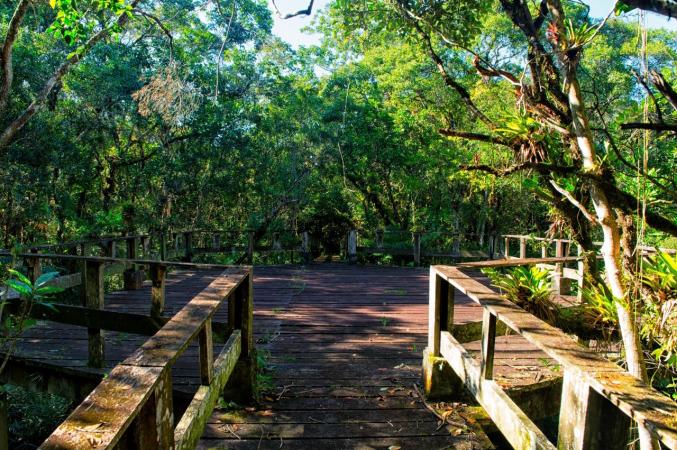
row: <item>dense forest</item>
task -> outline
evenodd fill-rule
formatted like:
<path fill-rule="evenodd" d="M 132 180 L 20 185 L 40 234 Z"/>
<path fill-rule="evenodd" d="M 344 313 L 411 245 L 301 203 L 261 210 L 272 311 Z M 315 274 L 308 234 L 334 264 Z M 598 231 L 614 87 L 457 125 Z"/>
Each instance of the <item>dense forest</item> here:
<path fill-rule="evenodd" d="M 650 245 L 676 248 L 677 229 L 677 31 L 647 27 L 642 19 L 647 12 L 676 17 L 677 3 L 671 0 L 618 0 L 605 18 L 591 17 L 588 4 L 572 0 L 469 0 L 457 1 L 333 0 L 324 10 L 306 9 L 288 16 L 315 14 L 310 29 L 323 37 L 319 45 L 295 48 L 272 34 L 273 16 L 291 8 L 279 1 L 271 7 L 263 0 L 80 1 L 3 0 L 0 4 L 0 177 L 0 247 L 59 242 L 98 236 L 166 230 L 291 230 L 339 240 L 351 229 L 455 232 L 478 236 L 512 233 L 570 237 L 582 247 L 593 291 L 612 300 L 606 311 L 619 326 L 628 371 L 645 380 L 662 367 L 661 388 L 675 391 L 677 304 L 673 277 L 652 291 L 669 293 L 651 302 L 637 246 Z M 652 448 L 651 438 L 640 431 L 643 448 Z M 660 284 L 660 265 L 655 263 L 652 282 Z M 597 254 L 603 256 L 603 267 L 597 272 Z"/>

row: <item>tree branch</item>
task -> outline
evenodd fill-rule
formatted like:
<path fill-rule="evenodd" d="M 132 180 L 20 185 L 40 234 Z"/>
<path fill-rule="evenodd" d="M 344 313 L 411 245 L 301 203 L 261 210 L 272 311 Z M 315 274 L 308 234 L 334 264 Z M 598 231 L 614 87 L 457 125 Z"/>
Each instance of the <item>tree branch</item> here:
<path fill-rule="evenodd" d="M 499 137 L 483 134 L 470 132 L 460 131 L 449 129 L 441 129 L 437 131 L 443 135 L 449 137 L 456 137 L 471 140 L 483 142 L 496 144 L 513 148 L 513 143 Z"/>
<path fill-rule="evenodd" d="M 588 221 L 595 224 L 598 222 L 595 216 L 589 212 L 587 208 L 578 201 L 570 192 L 558 185 L 553 179 L 549 180 L 552 187 L 577 208 L 578 208 Z"/>
<path fill-rule="evenodd" d="M 661 94 L 665 97 L 675 110 L 677 110 L 677 93 L 661 74 L 655 70 L 651 70 L 649 73 L 649 78 L 652 83 Z"/>
<path fill-rule="evenodd" d="M 572 166 L 558 166 L 544 163 L 524 162 L 525 163 L 516 164 L 504 169 L 497 169 L 488 165 L 472 165 L 474 166 L 462 165 L 458 167 L 462 170 L 473 171 L 481 171 L 500 177 L 506 176 L 524 170 L 534 170 L 540 173 L 545 174 L 555 173 L 561 175 L 570 175 L 578 170 Z"/>
<path fill-rule="evenodd" d="M 98 43 L 110 35 L 111 27 L 102 29 L 92 36 L 82 47 L 81 51 L 70 56 L 58 67 L 52 75 L 45 83 L 37 96 L 25 110 L 7 126 L 0 136 L 0 150 L 6 148 L 15 136 L 26 124 L 30 119 L 44 108 L 51 92 L 61 81 L 64 76 Z M 125 12 L 120 15 L 116 21 L 117 26 L 121 28 L 125 26 L 129 20 L 129 15 Z M 130 5 L 133 9 L 139 4 L 141 0 L 133 0 Z"/>
<path fill-rule="evenodd" d="M 651 123 L 633 122 L 621 124 L 621 129 L 626 130 L 639 129 L 655 131 L 666 131 L 677 132 L 677 124 L 663 123 Z"/>
<path fill-rule="evenodd" d="M 31 0 L 21 0 L 17 6 L 10 21 L 0 53 L 0 62 L 2 74 L 2 83 L 0 86 L 0 114 L 4 111 L 7 105 L 13 80 L 12 50 L 19 33 L 19 29 L 25 16 Z"/>
<path fill-rule="evenodd" d="M 296 12 L 283 15 L 277 6 L 275 0 L 271 0 L 272 3 L 275 9 L 277 14 L 280 18 L 284 20 L 303 15 L 310 15 L 312 12 L 314 0 L 310 0 L 310 1 L 307 7 Z"/>
<path fill-rule="evenodd" d="M 677 1 L 673 0 L 622 0 L 623 3 L 629 6 L 667 16 L 670 18 L 677 17 Z"/>

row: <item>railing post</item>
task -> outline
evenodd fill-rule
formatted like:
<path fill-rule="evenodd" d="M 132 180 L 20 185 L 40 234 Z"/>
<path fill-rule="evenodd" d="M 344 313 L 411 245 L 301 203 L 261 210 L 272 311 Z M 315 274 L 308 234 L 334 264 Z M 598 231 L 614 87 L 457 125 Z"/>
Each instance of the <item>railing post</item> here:
<path fill-rule="evenodd" d="M 581 450 L 592 449 L 619 450 L 628 448 L 630 424 L 630 419 L 608 400 L 596 392 L 587 384 L 580 379 L 576 371 L 570 370 L 565 370 L 563 379 L 557 450 Z"/>
<path fill-rule="evenodd" d="M 384 231 L 385 230 L 379 229 L 377 230 L 376 231 L 376 248 L 381 249 L 382 249 L 384 244 L 383 245 Z"/>
<path fill-rule="evenodd" d="M 185 249 L 184 260 L 191 263 L 193 255 L 193 242 L 192 244 L 193 236 L 193 232 L 189 231 L 183 233 L 184 237 L 184 251 Z"/>
<path fill-rule="evenodd" d="M 416 266 L 420 265 L 421 261 L 421 233 L 417 232 L 413 232 L 415 233 L 412 233 L 413 245 L 413 254 L 414 262 Z"/>
<path fill-rule="evenodd" d="M 431 265 L 429 280 L 429 309 L 428 342 L 427 347 L 423 353 L 423 384 L 426 397 L 433 399 L 442 399 L 450 397 L 462 388 L 462 383 L 446 361 L 441 355 L 441 331 L 452 332 L 454 312 L 454 288 L 438 274 L 435 267 Z"/>
<path fill-rule="evenodd" d="M 40 258 L 36 257 L 28 257 L 24 259 L 28 270 L 28 277 L 33 284 L 41 274 L 42 269 L 41 268 L 41 262 Z M 31 249 L 31 253 L 37 253 L 37 249 Z"/>
<path fill-rule="evenodd" d="M 229 299 L 229 325 L 241 331 L 241 351 L 239 359 L 224 391 L 224 397 L 240 403 L 245 403 L 254 399 L 256 374 L 256 359 L 253 335 L 253 270 L 249 267 L 249 273 Z"/>
<path fill-rule="evenodd" d="M 308 264 L 310 261 L 311 256 L 310 241 L 309 231 L 304 231 L 302 235 L 302 250 L 304 263 Z"/>
<path fill-rule="evenodd" d="M 578 282 L 578 288 L 577 297 L 579 301 L 582 301 L 583 299 L 584 290 L 588 287 L 586 286 L 585 273 L 585 263 L 582 259 L 577 262 Z M 577 253 L 578 257 L 583 257 L 583 249 L 581 245 L 577 245 Z"/>
<path fill-rule="evenodd" d="M 547 241 L 542 241 L 541 246 L 541 257 L 543 258 L 547 258 L 548 256 L 548 245 Z"/>
<path fill-rule="evenodd" d="M 481 362 L 480 367 L 481 373 L 481 377 L 488 380 L 493 379 L 494 353 L 495 351 L 495 343 L 497 319 L 486 307 L 483 311 L 482 333 Z"/>
<path fill-rule="evenodd" d="M 85 285 L 85 298 L 84 307 L 92 309 L 104 309 L 104 263 L 99 261 L 86 261 L 84 264 L 84 271 L 83 278 Z M 96 368 L 100 368 L 104 367 L 105 359 L 104 355 L 105 349 L 105 343 L 104 332 L 97 328 L 88 328 L 88 366 Z"/>
<path fill-rule="evenodd" d="M 161 230 L 160 233 L 160 260 L 165 261 L 167 260 L 167 233 L 165 230 Z"/>
<path fill-rule="evenodd" d="M 504 236 L 504 253 L 505 259 L 509 259 L 510 258 L 509 247 L 510 242 L 510 238 L 506 236 L 505 238 Z"/>
<path fill-rule="evenodd" d="M 212 322 L 210 317 L 205 323 L 199 334 L 200 364 L 200 368 L 201 384 L 205 386 L 211 385 L 213 374 L 213 364 L 214 360 L 213 347 Z"/>
<path fill-rule="evenodd" d="M 174 448 L 174 428 L 171 368 L 165 368 L 156 385 L 151 396 L 144 405 L 129 430 L 132 434 L 131 448 L 140 449 L 146 449 L 169 450 Z"/>
<path fill-rule="evenodd" d="M 130 237 L 126 238 L 126 247 L 127 253 L 126 258 L 129 259 L 137 259 L 137 255 L 138 239 L 137 237 Z"/>
<path fill-rule="evenodd" d="M 452 246 L 452 254 L 457 257 L 461 257 L 461 237 L 460 233 L 455 233 L 454 236 Z"/>
<path fill-rule="evenodd" d="M 282 246 L 279 239 L 280 239 L 280 233 L 278 232 L 274 232 L 273 235 L 273 242 L 272 246 L 273 250 L 281 250 L 282 248 Z"/>
<path fill-rule="evenodd" d="M 152 284 L 151 291 L 151 317 L 157 318 L 161 317 L 165 304 L 165 284 L 167 267 L 162 264 L 151 264 L 149 272 Z"/>
<path fill-rule="evenodd" d="M 526 258 L 527 241 L 526 237 L 520 237 L 520 251 L 519 255 L 520 259 L 522 259 Z"/>
<path fill-rule="evenodd" d="M 254 256 L 254 249 L 255 245 L 254 238 L 255 240 L 255 235 L 253 231 L 248 231 L 248 236 L 247 259 L 249 265 L 253 264 Z"/>
<path fill-rule="evenodd" d="M 174 253 L 174 257 L 178 257 L 180 250 L 180 234 L 178 233 L 173 233 Z"/>
<path fill-rule="evenodd" d="M 220 250 L 221 246 L 221 242 L 220 244 L 221 239 L 221 235 L 218 233 L 212 235 L 212 248 L 215 250 Z"/>
<path fill-rule="evenodd" d="M 568 294 L 570 291 L 570 280 L 564 278 L 563 273 L 563 263 L 556 263 L 555 268 L 553 275 L 553 286 L 554 290 L 557 294 L 564 295 Z M 564 256 L 564 244 L 563 240 L 559 239 L 556 242 L 556 257 L 560 258 Z"/>
<path fill-rule="evenodd" d="M 355 264 L 357 261 L 357 230 L 351 230 L 348 235 L 347 244 L 347 252 L 348 262 L 351 264 Z"/>
<path fill-rule="evenodd" d="M 145 259 L 150 259 L 149 254 L 149 236 L 144 235 L 140 237 L 140 241 L 142 253 L 142 257 Z"/>
<path fill-rule="evenodd" d="M 116 258 L 116 242 L 114 239 L 110 239 L 105 242 L 104 251 L 106 257 L 112 258 Z"/>
<path fill-rule="evenodd" d="M 123 274 L 124 288 L 126 290 L 136 290 L 141 288 L 143 283 L 144 275 L 143 271 L 138 270 L 136 264 L 132 263 Z M 138 237 L 126 237 L 127 259 L 137 259 L 137 251 L 139 242 Z"/>

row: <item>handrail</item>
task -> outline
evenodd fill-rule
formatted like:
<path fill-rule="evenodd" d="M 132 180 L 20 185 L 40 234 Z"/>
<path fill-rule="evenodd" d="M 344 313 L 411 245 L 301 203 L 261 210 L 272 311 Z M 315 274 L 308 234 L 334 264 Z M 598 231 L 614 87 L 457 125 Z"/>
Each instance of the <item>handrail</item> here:
<path fill-rule="evenodd" d="M 493 379 L 493 360 L 497 320 L 501 321 L 556 361 L 563 367 L 564 377 L 557 448 L 583 449 L 588 448 L 624 448 L 631 419 L 643 425 L 669 448 L 677 448 L 677 405 L 659 393 L 591 350 L 580 346 L 560 330 L 533 316 L 454 266 L 432 266 L 430 270 L 430 290 L 428 351 L 431 358 L 443 358 L 484 408 L 514 448 L 539 448 L 552 450 L 556 448 L 507 395 Z M 451 334 L 453 327 L 454 289 L 463 293 L 484 309 L 480 362 L 475 361 Z M 427 393 L 434 393 L 441 382 L 428 374 L 425 378 Z M 528 263 L 518 260 L 510 263 Z"/>
<path fill-rule="evenodd" d="M 202 433 L 207 418 L 213 409 L 223 388 L 240 361 L 240 369 L 246 372 L 241 379 L 253 381 L 253 297 L 251 268 L 226 270 L 175 315 L 152 337 L 114 369 L 48 438 L 41 446 L 42 450 L 73 450 L 85 448 L 111 449 L 120 444 L 131 448 L 178 449 L 192 449 Z M 201 385 L 185 413 L 174 428 L 172 402 L 171 367 L 196 336 L 199 340 Z M 213 358 L 212 317 L 225 298 L 229 303 L 229 322 L 234 330 L 217 359 Z M 243 390 L 252 387 L 242 385 Z"/>

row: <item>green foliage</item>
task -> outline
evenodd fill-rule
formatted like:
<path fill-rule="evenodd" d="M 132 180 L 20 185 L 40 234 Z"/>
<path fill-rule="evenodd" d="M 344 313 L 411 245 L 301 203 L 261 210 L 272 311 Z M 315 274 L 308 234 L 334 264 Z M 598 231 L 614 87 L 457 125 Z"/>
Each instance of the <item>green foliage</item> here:
<path fill-rule="evenodd" d="M 642 282 L 645 287 L 643 298 L 643 306 L 641 326 L 641 334 L 644 339 L 654 344 L 652 355 L 656 360 L 677 372 L 677 259 L 664 252 L 659 252 L 648 260 L 644 266 L 642 276 Z"/>
<path fill-rule="evenodd" d="M 8 412 L 10 439 L 10 448 L 18 449 L 25 448 L 37 448 L 44 440 L 67 416 L 71 405 L 67 399 L 52 394 L 33 392 L 17 386 L 9 385 L 3 385 L 2 390 L 8 405 Z"/>
<path fill-rule="evenodd" d="M 549 272 L 534 266 L 527 267 L 519 266 L 508 270 L 504 274 L 495 269 L 483 269 L 482 272 L 489 277 L 493 285 L 499 289 L 505 298 L 538 317 L 552 324 L 557 320 L 559 306 L 551 300 L 551 278 Z"/>

